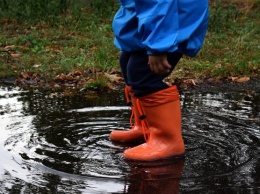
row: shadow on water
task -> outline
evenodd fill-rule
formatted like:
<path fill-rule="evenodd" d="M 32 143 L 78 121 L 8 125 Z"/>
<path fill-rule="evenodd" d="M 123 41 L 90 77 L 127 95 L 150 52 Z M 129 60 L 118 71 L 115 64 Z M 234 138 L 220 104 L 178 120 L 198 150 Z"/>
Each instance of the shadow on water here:
<path fill-rule="evenodd" d="M 16 88 L 10 88 L 2 86 L 0 90 L 0 131 L 1 135 L 0 144 L 0 193 L 104 193 L 152 194 L 199 193 L 260 193 L 260 91 L 228 91 L 184 92 L 181 96 L 183 119 L 183 133 L 187 150 L 185 158 L 181 158 L 169 161 L 163 161 L 144 165 L 127 163 L 122 157 L 122 152 L 131 145 L 113 143 L 109 139 L 109 133 L 116 128 L 122 129 L 129 126 L 129 110 L 126 106 L 122 91 L 118 91 L 89 96 L 62 96 L 56 93 L 22 91 Z"/>

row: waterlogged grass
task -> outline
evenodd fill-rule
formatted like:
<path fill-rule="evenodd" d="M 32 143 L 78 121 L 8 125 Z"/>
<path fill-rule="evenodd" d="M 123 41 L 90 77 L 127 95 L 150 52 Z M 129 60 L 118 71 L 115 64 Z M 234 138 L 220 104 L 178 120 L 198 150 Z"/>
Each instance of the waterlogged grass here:
<path fill-rule="evenodd" d="M 76 71 L 85 72 L 83 76 L 90 76 L 89 82 L 81 87 L 93 88 L 104 87 L 112 81 L 101 75 L 114 69 L 119 70 L 118 61 L 119 51 L 113 46 L 113 35 L 111 27 L 111 21 L 117 8 L 117 4 L 109 6 L 109 12 L 105 12 L 101 4 L 97 4 L 95 9 L 90 9 L 86 7 L 81 8 L 76 14 L 70 13 L 65 14 L 58 17 L 53 21 L 40 20 L 36 22 L 26 21 L 20 22 L 11 18 L 0 18 L 0 77 L 19 77 L 22 73 L 27 72 L 35 73 L 43 79 L 47 81 L 53 80 L 62 74 L 68 74 L 72 71 Z M 260 5 L 259 1 L 249 0 L 245 2 L 241 0 L 234 0 L 228 1 L 222 0 L 215 0 L 210 2 L 210 19 L 209 28 L 203 48 L 195 58 L 183 57 L 172 75 L 172 79 L 179 78 L 196 78 L 200 79 L 213 77 L 219 78 L 260 76 Z"/>

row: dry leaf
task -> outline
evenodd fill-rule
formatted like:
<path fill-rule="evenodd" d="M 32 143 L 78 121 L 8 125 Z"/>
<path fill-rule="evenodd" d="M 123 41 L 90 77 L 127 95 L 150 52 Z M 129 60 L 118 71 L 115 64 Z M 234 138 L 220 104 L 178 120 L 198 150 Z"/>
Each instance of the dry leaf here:
<path fill-rule="evenodd" d="M 250 80 L 250 78 L 248 77 L 240 77 L 242 78 L 238 78 L 234 80 L 231 81 L 242 83 L 242 82 L 246 82 Z"/>
<path fill-rule="evenodd" d="M 223 64 L 220 63 L 216 64 L 217 69 L 218 68 L 221 68 L 223 66 L 221 65 Z"/>
<path fill-rule="evenodd" d="M 237 79 L 239 78 L 237 77 L 231 77 L 231 81 L 233 81 L 233 82 Z"/>
<path fill-rule="evenodd" d="M 5 50 L 10 50 L 15 48 L 15 45 L 7 45 L 9 46 L 5 46 L 4 49 Z"/>
<path fill-rule="evenodd" d="M 33 67 L 36 68 L 40 67 L 42 65 L 40 64 L 34 64 Z"/>
<path fill-rule="evenodd" d="M 22 56 L 20 55 L 22 54 L 14 53 L 9 54 L 14 58 L 18 58 Z"/>
<path fill-rule="evenodd" d="M 98 46 L 92 46 L 90 49 L 91 51 L 99 49 L 98 48 Z"/>
<path fill-rule="evenodd" d="M 13 65 L 11 65 L 12 69 L 17 70 L 18 69 L 17 66 Z"/>
<path fill-rule="evenodd" d="M 190 85 L 196 86 L 196 84 L 194 80 L 195 79 L 186 79 L 188 80 L 185 80 L 182 82 Z"/>
<path fill-rule="evenodd" d="M 31 78 L 34 74 L 33 72 L 21 72 L 21 75 L 23 79 L 27 79 Z"/>
<path fill-rule="evenodd" d="M 118 74 L 111 74 L 105 73 L 105 75 L 111 82 L 118 83 L 120 82 L 122 78 L 121 77 L 121 76 L 116 75 Z"/>

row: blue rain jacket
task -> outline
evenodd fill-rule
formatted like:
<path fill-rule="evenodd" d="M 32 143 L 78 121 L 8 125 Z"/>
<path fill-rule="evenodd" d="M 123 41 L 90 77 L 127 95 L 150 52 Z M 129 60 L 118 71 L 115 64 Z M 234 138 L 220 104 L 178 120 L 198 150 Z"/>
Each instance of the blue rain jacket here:
<path fill-rule="evenodd" d="M 163 52 L 174 52 L 176 51 L 189 56 L 195 56 L 202 46 L 205 36 L 208 24 L 208 0 L 120 0 L 121 5 L 114 18 L 112 25 L 115 37 L 114 42 L 117 48 L 123 51 L 128 51 L 147 50 L 147 54 L 157 54 Z"/>

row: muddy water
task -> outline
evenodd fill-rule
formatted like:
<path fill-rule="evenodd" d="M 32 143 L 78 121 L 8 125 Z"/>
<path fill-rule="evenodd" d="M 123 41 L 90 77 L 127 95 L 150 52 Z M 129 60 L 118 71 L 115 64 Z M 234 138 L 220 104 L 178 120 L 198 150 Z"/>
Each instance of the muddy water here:
<path fill-rule="evenodd" d="M 183 134 L 187 150 L 185 158 L 176 159 L 157 163 L 145 164 L 129 164 L 122 157 L 122 152 L 127 148 L 134 145 L 113 143 L 109 139 L 109 133 L 116 128 L 122 129 L 129 126 L 129 110 L 125 105 L 122 91 L 83 96 L 64 96 L 54 92 L 34 91 L 24 91 L 17 88 L 12 88 L 1 86 L 0 92 L 0 193 L 74 193 L 94 194 L 105 193 L 158 194 L 185 193 L 260 193 L 260 91 L 247 91 L 243 90 L 229 91 L 189 91 L 181 93 L 181 99 L 183 119 Z"/>

